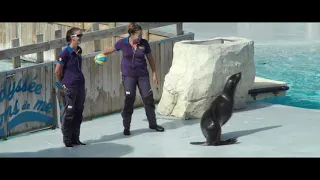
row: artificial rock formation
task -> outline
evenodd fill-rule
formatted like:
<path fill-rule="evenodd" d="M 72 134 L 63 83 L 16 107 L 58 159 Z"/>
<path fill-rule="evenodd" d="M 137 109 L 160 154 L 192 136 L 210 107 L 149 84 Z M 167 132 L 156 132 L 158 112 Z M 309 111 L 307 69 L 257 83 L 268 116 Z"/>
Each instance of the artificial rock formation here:
<path fill-rule="evenodd" d="M 158 105 L 157 112 L 162 115 L 178 117 L 184 119 L 200 118 L 205 110 L 209 105 L 222 91 L 229 76 L 238 72 L 242 71 L 242 78 L 236 90 L 235 101 L 235 109 L 246 108 L 246 99 L 250 86 L 254 83 L 255 75 L 254 52 L 254 42 L 248 39 L 235 37 L 219 37 L 213 39 L 202 41 L 187 40 L 175 43 L 173 51 L 173 59 L 171 68 L 165 77 L 162 96 Z"/>

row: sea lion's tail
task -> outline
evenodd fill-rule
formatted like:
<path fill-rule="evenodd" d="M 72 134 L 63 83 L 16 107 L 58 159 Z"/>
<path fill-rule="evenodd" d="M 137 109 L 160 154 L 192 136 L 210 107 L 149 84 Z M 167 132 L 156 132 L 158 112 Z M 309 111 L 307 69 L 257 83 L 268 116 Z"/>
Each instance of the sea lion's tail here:
<path fill-rule="evenodd" d="M 219 141 L 219 143 L 213 144 L 211 145 L 214 146 L 218 146 L 227 145 L 236 144 L 237 142 L 237 138 L 231 138 L 229 139 L 228 139 L 224 141 Z M 208 146 L 208 143 L 206 142 L 190 142 L 191 145 L 197 145 Z"/>

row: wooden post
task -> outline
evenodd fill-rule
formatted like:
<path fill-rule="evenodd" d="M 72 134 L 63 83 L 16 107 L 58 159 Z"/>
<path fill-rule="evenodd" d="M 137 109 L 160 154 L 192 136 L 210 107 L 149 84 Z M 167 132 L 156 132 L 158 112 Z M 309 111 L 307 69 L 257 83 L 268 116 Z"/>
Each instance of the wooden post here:
<path fill-rule="evenodd" d="M 18 23 L 14 23 L 15 27 L 15 37 L 19 38 L 18 37 Z M 20 24 L 22 25 L 21 22 Z"/>
<path fill-rule="evenodd" d="M 38 52 L 37 55 L 36 63 L 43 63 L 44 61 L 44 53 L 42 52 Z M 43 34 L 39 34 L 35 37 L 37 37 L 37 43 L 42 43 L 43 41 Z"/>
<path fill-rule="evenodd" d="M 94 71 L 96 73 L 100 74 L 100 76 L 99 80 L 94 78 L 91 73 L 90 74 L 89 79 L 91 80 L 89 80 L 91 84 L 90 86 L 89 84 L 88 89 L 91 86 L 92 89 L 92 84 L 95 83 L 96 83 L 101 80 L 102 83 L 103 81 L 103 76 L 102 78 L 103 72 L 103 68 L 97 68 L 99 69 L 91 68 L 92 64 L 93 63 L 89 63 L 89 67 L 87 68 L 90 68 L 89 73 L 91 70 L 91 72 Z M 101 49 L 101 44 L 100 40 L 94 40 L 93 48 L 94 52 L 100 51 Z M 97 23 L 92 23 L 92 32 L 99 30 L 99 24 Z M 92 105 L 90 104 L 87 106 L 89 109 L 90 115 L 92 112 Z M 98 111 L 93 111 L 96 112 Z"/>
<path fill-rule="evenodd" d="M 183 35 L 184 34 L 183 29 L 183 23 L 177 23 L 176 26 L 176 32 L 178 36 L 181 35 Z"/>
<path fill-rule="evenodd" d="M 55 82 L 56 82 L 55 69 L 54 63 L 52 63 L 52 91 L 51 95 L 53 111 L 53 119 L 55 123 L 55 126 L 52 128 L 54 129 L 58 127 L 59 127 L 60 122 L 59 124 L 58 116 L 57 111 L 58 113 L 56 97 L 57 96 L 59 102 L 61 103 L 61 95 L 59 92 L 57 95 L 56 91 L 56 87 Z M 62 48 L 55 48 L 54 59 L 57 60 L 58 60 L 58 57 L 62 50 Z M 55 33 L 55 39 L 58 39 L 62 37 L 62 35 L 61 30 L 56 30 Z"/>
<path fill-rule="evenodd" d="M 20 56 L 16 56 L 18 57 L 12 57 L 13 68 L 17 68 L 21 67 L 21 61 Z M 16 39 L 11 40 L 11 47 L 14 48 L 21 46 L 19 44 L 19 38 L 14 38 Z"/>
<path fill-rule="evenodd" d="M 3 140 L 7 140 L 7 136 L 8 138 L 9 136 L 8 124 L 9 114 L 1 118 L 5 118 L 2 121 L 3 125 L 4 135 Z M 9 86 L 11 80 L 9 78 L 11 77 L 8 77 L 7 73 L 5 73 L 5 78 L 0 78 L 8 83 L 6 83 L 2 84 L 5 86 L 4 89 L 7 89 Z M 4 108 L 7 109 L 8 109 L 9 105 L 8 98 L 5 98 L 3 102 L 1 103 L 4 103 Z"/>
<path fill-rule="evenodd" d="M 57 60 L 58 60 L 58 57 L 62 50 L 62 48 L 56 48 L 55 51 L 54 59 Z M 55 39 L 57 39 L 62 38 L 62 34 L 61 30 L 56 30 L 55 33 Z"/>
<path fill-rule="evenodd" d="M 94 50 L 95 52 L 100 51 L 101 51 L 101 45 L 100 40 L 94 40 Z M 99 30 L 99 24 L 97 23 L 93 23 L 92 26 L 92 32 L 95 31 Z"/>

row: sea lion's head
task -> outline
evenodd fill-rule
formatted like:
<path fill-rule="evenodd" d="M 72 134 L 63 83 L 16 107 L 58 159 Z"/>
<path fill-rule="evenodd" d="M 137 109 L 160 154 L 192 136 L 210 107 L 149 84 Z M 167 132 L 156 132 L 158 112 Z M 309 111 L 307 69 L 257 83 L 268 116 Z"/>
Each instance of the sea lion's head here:
<path fill-rule="evenodd" d="M 230 76 L 226 84 L 226 88 L 230 89 L 234 89 L 232 90 L 236 89 L 237 86 L 241 79 L 242 75 L 242 73 L 240 72 L 235 74 L 231 76 Z"/>

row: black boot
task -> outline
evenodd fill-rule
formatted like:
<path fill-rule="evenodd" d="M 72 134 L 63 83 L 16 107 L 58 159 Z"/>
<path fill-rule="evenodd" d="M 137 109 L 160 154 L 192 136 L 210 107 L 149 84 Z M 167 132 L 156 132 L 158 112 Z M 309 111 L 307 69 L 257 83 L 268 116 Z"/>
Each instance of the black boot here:
<path fill-rule="evenodd" d="M 123 132 L 123 134 L 127 136 L 131 135 L 130 130 L 126 128 L 125 128 Z"/>
<path fill-rule="evenodd" d="M 124 108 L 123 109 L 121 113 L 121 114 L 123 121 L 123 125 L 124 129 L 123 133 L 125 136 L 129 136 L 131 134 L 130 132 L 130 128 L 131 120 L 133 112 L 133 107 L 135 99 L 135 94 L 134 96 L 128 95 L 126 95 L 125 100 Z"/>
<path fill-rule="evenodd" d="M 162 126 L 158 125 L 154 125 L 156 126 L 149 126 L 149 128 L 155 130 L 159 132 L 163 132 L 165 130 Z"/>
<path fill-rule="evenodd" d="M 72 143 L 65 143 L 65 147 L 73 147 Z"/>
<path fill-rule="evenodd" d="M 71 143 L 74 145 L 85 145 L 87 144 L 83 143 L 79 140 L 78 141 Z"/>

